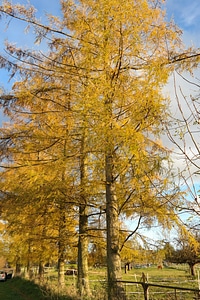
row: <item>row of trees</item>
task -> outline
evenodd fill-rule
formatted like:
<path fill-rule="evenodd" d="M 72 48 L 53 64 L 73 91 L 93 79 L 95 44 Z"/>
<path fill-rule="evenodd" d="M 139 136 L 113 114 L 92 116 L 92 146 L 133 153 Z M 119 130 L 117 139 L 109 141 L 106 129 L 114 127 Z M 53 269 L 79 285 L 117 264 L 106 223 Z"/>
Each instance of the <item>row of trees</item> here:
<path fill-rule="evenodd" d="M 169 229 L 174 224 L 179 224 L 179 219 L 176 213 L 180 195 L 170 178 L 170 170 L 167 163 L 169 156 L 168 150 L 162 146 L 159 136 L 166 124 L 164 120 L 168 114 L 168 102 L 162 94 L 162 90 L 174 68 L 191 70 L 198 64 L 199 54 L 193 49 L 185 50 L 180 41 L 181 33 L 172 22 L 166 22 L 161 1 L 132 0 L 73 1 L 61 0 L 61 19 L 49 16 L 49 25 L 42 24 L 36 19 L 33 8 L 11 3 L 6 0 L 0 7 L 1 15 L 23 21 L 34 28 L 36 42 L 47 41 L 48 51 L 44 52 L 18 48 L 7 42 L 5 46 L 8 57 L 0 56 L 1 67 L 6 68 L 11 72 L 11 78 L 20 74 L 20 81 L 15 81 L 10 92 L 1 94 L 1 107 L 9 120 L 1 130 L 1 206 L 1 217 L 5 224 L 5 235 L 17 263 L 21 260 L 29 268 L 33 262 L 37 261 L 41 271 L 43 265 L 55 256 L 58 261 L 59 285 L 64 286 L 64 268 L 66 258 L 73 258 L 76 253 L 78 258 L 78 289 L 81 295 L 90 295 L 88 275 L 88 253 L 92 244 L 98 252 L 106 251 L 107 265 L 108 300 L 122 298 L 120 283 L 116 282 L 121 279 L 121 254 L 129 239 L 134 236 L 141 226 L 150 228 L 155 223 Z"/>

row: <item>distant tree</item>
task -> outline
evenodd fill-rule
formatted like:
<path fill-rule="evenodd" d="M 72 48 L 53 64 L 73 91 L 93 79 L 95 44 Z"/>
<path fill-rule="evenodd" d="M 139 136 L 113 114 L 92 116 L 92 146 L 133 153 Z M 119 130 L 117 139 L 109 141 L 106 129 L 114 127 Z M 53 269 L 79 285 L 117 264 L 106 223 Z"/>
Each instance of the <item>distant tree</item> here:
<path fill-rule="evenodd" d="M 188 235 L 188 233 L 184 234 L 177 240 L 176 247 L 174 247 L 169 244 L 167 246 L 165 254 L 165 257 L 166 261 L 173 263 L 182 264 L 188 264 L 190 269 L 191 275 L 195 277 L 195 268 L 194 268 L 196 264 L 200 263 L 200 240 L 198 236 L 194 237 L 196 236 Z"/>

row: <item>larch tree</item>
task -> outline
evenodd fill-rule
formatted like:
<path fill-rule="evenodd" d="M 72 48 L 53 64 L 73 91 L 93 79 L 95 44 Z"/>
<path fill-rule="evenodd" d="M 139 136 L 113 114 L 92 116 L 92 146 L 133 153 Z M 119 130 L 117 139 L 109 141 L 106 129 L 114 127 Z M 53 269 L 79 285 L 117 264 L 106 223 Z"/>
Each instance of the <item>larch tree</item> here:
<path fill-rule="evenodd" d="M 21 261 L 27 268 L 28 274 L 33 264 L 39 266 L 39 274 L 42 278 L 44 264 L 57 257 L 59 278 L 60 285 L 64 285 L 64 276 L 63 265 L 67 256 L 66 249 L 66 245 L 76 246 L 77 240 L 75 230 L 76 223 L 75 218 L 75 213 L 71 204 L 71 199 L 67 193 L 68 188 L 64 188 L 57 178 L 58 177 L 57 168 L 55 173 L 51 172 L 50 176 L 50 169 L 40 165 L 34 166 L 29 165 L 28 168 L 24 165 L 19 166 L 19 160 L 14 156 L 11 157 L 15 161 L 15 165 L 7 167 L 6 172 L 2 173 L 1 184 L 1 190 L 3 201 L 1 218 L 6 221 L 6 234 L 15 240 L 15 235 L 20 237 L 18 246 L 21 250 L 18 255 L 22 254 Z M 58 192 L 62 189 L 62 193 Z M 24 258 L 26 254 L 27 259 Z"/>
<path fill-rule="evenodd" d="M 68 86 L 61 88 L 57 81 L 59 77 L 58 67 L 49 67 L 54 62 L 50 56 L 46 63 L 45 68 L 41 71 L 42 67 L 39 56 L 35 57 L 35 68 L 32 68 L 34 64 L 32 59 L 28 53 L 19 51 L 18 55 L 27 56 L 26 64 L 28 65 L 28 59 L 32 60 L 30 63 L 31 67 L 23 70 L 24 78 L 23 82 L 14 83 L 11 102 L 6 97 L 2 97 L 3 104 L 7 111 L 8 116 L 13 120 L 8 128 L 3 128 L 1 132 L 2 136 L 2 158 L 6 160 L 2 165 L 6 171 L 4 180 L 7 180 L 7 184 L 3 184 L 5 193 L 13 193 L 16 198 L 21 200 L 20 204 L 26 203 L 26 198 L 22 196 L 20 192 L 17 194 L 16 188 L 20 189 L 19 180 L 15 180 L 15 176 L 21 176 L 21 184 L 26 186 L 26 192 L 34 208 L 38 200 L 41 210 L 41 215 L 45 211 L 44 216 L 48 215 L 48 221 L 51 217 L 51 213 L 48 208 L 53 208 L 52 213 L 58 217 L 55 223 L 55 216 L 52 221 L 58 230 L 57 240 L 58 246 L 58 256 L 59 278 L 60 285 L 64 287 L 64 266 L 66 255 L 67 236 L 73 235 L 70 224 L 77 225 L 73 222 L 75 214 L 74 208 L 75 204 L 75 197 L 74 182 L 76 181 L 72 173 L 76 164 L 71 158 L 76 156 L 75 146 L 70 148 L 72 119 L 70 115 L 69 99 L 65 96 L 68 94 Z M 14 170 L 13 177 L 13 183 L 9 185 L 9 178 L 7 174 L 9 169 Z M 55 68 L 58 73 L 56 79 L 48 73 L 55 72 Z M 31 73 L 31 80 L 28 79 Z M 28 191 L 32 193 L 30 197 Z M 43 79 L 46 75 L 46 81 Z M 70 156 L 70 163 L 68 160 Z"/>
<path fill-rule="evenodd" d="M 66 161 L 70 164 L 67 169 L 76 183 L 79 179 L 80 215 L 79 219 L 80 243 L 84 243 L 79 248 L 79 260 L 86 259 L 79 267 L 79 280 L 83 275 L 82 282 L 87 282 L 87 256 L 86 251 L 87 244 L 88 208 L 106 212 L 107 266 L 108 300 L 124 299 L 124 292 L 120 284 L 121 274 L 121 262 L 120 253 L 125 243 L 120 241 L 121 217 L 135 216 L 151 225 L 156 218 L 163 226 L 170 226 L 171 220 L 176 221 L 173 203 L 177 199 L 168 190 L 168 181 L 162 174 L 163 163 L 167 160 L 168 154 L 159 141 L 159 135 L 162 129 L 163 121 L 166 117 L 168 103 L 162 93 L 162 89 L 175 65 L 184 68 L 192 68 L 197 65 L 199 54 L 192 49 L 184 50 L 180 42 L 181 33 L 173 23 L 166 21 L 162 5 L 163 1 L 156 0 L 96 1 L 84 0 L 80 1 L 60 0 L 63 17 L 59 20 L 52 17 L 48 26 L 40 23 L 35 19 L 33 10 L 19 5 L 13 5 L 7 1 L 0 7 L 0 11 L 17 19 L 24 20 L 36 28 L 36 39 L 48 38 L 51 33 L 55 34 L 50 43 L 53 50 L 46 58 L 40 54 L 39 56 L 29 51 L 22 51 L 13 46 L 8 45 L 7 50 L 11 56 L 11 61 L 2 57 L 1 66 L 12 70 L 13 76 L 17 69 L 27 79 L 13 86 L 14 101 L 6 95 L 2 96 L 3 104 L 8 100 L 9 106 L 13 108 L 13 112 L 18 110 L 18 101 L 23 109 L 31 112 L 31 122 L 28 117 L 26 125 L 32 122 L 33 133 L 39 125 L 40 134 L 46 137 L 50 129 L 52 136 L 56 129 L 56 136 L 41 144 L 43 150 L 51 149 L 51 163 L 56 159 L 52 149 L 57 151 L 66 139 L 62 133 L 67 131 L 67 141 L 70 145 L 65 155 L 59 157 L 59 162 L 66 167 Z M 77 156 L 80 163 L 79 177 L 73 176 L 77 169 Z M 68 131 L 68 118 L 73 118 L 72 127 Z M 25 62 L 17 65 L 13 62 L 12 57 Z M 83 289 L 88 293 L 88 285 L 83 284 Z M 44 113 L 48 111 L 48 121 L 45 121 Z M 40 73 L 43 80 L 37 79 Z M 132 235 L 129 233 L 125 241 Z M 35 68 L 35 62 L 40 66 Z M 47 128 L 44 132 L 40 128 Z M 36 106 L 40 113 L 37 113 Z"/>
<path fill-rule="evenodd" d="M 172 205 L 173 197 L 165 193 L 167 180 L 163 180 L 161 188 L 159 174 L 162 165 L 162 161 L 166 159 L 166 152 L 156 139 L 162 127 L 162 121 L 166 116 L 166 102 L 161 91 L 163 86 L 167 81 L 175 60 L 181 52 L 180 33 L 172 23 L 166 23 L 159 1 L 95 1 L 83 1 L 79 3 L 70 1 L 63 1 L 62 5 L 66 24 L 77 40 L 77 46 L 79 50 L 76 65 L 84 81 L 80 105 L 84 111 L 88 108 L 88 118 L 90 122 L 93 141 L 93 163 L 98 162 L 102 171 L 102 182 L 105 188 L 105 199 L 107 242 L 108 299 L 114 299 L 123 298 L 123 292 L 117 281 L 121 280 L 120 237 L 120 214 L 133 215 L 138 212 L 147 219 L 158 217 L 159 222 L 169 222 L 170 217 L 175 218 Z M 158 198 L 158 187 L 163 191 Z"/>
<path fill-rule="evenodd" d="M 42 191 L 46 181 L 50 180 L 57 198 L 61 197 L 61 201 L 55 199 L 50 190 L 46 190 L 47 199 L 55 201 L 56 205 L 60 207 L 60 219 L 59 232 L 60 238 L 58 244 L 60 251 L 58 262 L 59 270 L 59 281 L 61 286 L 64 286 L 64 267 L 66 243 L 65 237 L 67 232 L 66 223 L 71 224 L 66 219 L 67 210 L 73 210 L 73 207 L 79 206 L 79 224 L 78 261 L 78 286 L 81 294 L 89 294 L 87 262 L 88 249 L 87 232 L 87 218 L 86 171 L 85 162 L 87 154 L 84 129 L 84 125 L 85 121 L 80 118 L 83 112 L 76 109 L 76 104 L 80 97 L 80 87 L 82 83 L 71 52 L 71 47 L 67 41 L 59 40 L 59 45 L 57 39 L 52 39 L 50 46 L 51 52 L 46 56 L 42 54 L 31 53 L 26 50 L 16 49 L 11 45 L 7 45 L 11 56 L 16 56 L 19 64 L 17 68 L 21 69 L 24 81 L 14 83 L 12 94 L 1 96 L 2 102 L 6 114 L 12 119 L 14 126 L 10 125 L 10 129 L 2 129 L 2 149 L 4 148 L 2 155 L 6 154 L 6 165 L 9 157 L 14 152 L 20 153 L 21 157 L 15 157 L 11 159 L 19 167 L 26 167 L 25 172 L 30 173 L 29 167 L 32 167 L 34 175 L 30 174 L 33 179 L 33 183 L 38 181 Z M 6 65 L 13 65 L 9 60 Z M 43 171 L 47 178 L 41 176 Z M 11 162 L 10 169 L 15 166 Z M 41 169 L 37 170 L 38 164 Z M 73 119 L 76 114 L 75 122 Z"/>

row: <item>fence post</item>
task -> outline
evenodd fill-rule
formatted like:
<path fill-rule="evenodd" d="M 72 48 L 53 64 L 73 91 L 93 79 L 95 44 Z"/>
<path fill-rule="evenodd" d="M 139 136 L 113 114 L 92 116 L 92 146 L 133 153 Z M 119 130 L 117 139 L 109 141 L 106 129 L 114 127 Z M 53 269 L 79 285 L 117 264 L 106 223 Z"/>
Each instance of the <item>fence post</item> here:
<path fill-rule="evenodd" d="M 143 281 L 142 285 L 144 292 L 144 300 L 149 300 L 148 297 L 148 290 L 149 286 L 148 283 L 144 283 Z"/>
<path fill-rule="evenodd" d="M 175 294 L 174 292 L 175 298 L 175 300 L 177 300 L 177 296 L 176 289 L 175 290 Z"/>

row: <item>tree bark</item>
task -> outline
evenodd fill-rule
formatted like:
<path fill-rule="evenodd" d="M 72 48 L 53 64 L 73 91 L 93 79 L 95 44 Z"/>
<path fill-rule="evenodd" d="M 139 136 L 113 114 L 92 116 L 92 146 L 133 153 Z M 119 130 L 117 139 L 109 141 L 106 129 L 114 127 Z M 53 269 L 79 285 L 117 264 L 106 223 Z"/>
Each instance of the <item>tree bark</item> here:
<path fill-rule="evenodd" d="M 15 269 L 15 271 L 16 275 L 20 275 L 21 273 L 21 260 L 19 256 L 16 256 Z"/>
<path fill-rule="evenodd" d="M 190 270 L 192 276 L 195 276 L 195 269 L 194 268 L 195 264 L 189 264 Z"/>
<path fill-rule="evenodd" d="M 59 286 L 62 288 L 60 289 L 64 288 L 65 284 L 65 274 L 64 276 L 65 270 L 65 262 L 63 257 L 64 256 L 60 254 L 60 256 L 58 260 L 58 280 Z"/>
<path fill-rule="evenodd" d="M 108 291 L 108 300 L 125 299 L 125 295 L 122 286 L 116 281 L 121 280 L 122 276 L 121 271 L 121 264 L 119 238 L 119 229 L 120 225 L 119 223 L 118 208 L 117 197 L 116 197 L 112 174 L 113 162 L 112 154 L 106 156 L 106 163 L 105 161 L 106 167 L 106 211 L 107 233 L 107 269 Z"/>
<path fill-rule="evenodd" d="M 80 170 L 80 193 L 79 216 L 79 229 L 78 252 L 78 280 L 77 285 L 79 293 L 82 296 L 89 296 L 90 294 L 89 280 L 88 271 L 88 216 L 87 201 L 87 197 L 85 191 L 86 173 L 85 158 L 86 160 L 85 147 L 85 134 L 83 133 L 81 144 Z"/>
<path fill-rule="evenodd" d="M 84 205 L 80 205 L 79 212 L 79 231 L 78 252 L 78 289 L 81 296 L 85 295 L 89 296 L 90 294 L 89 282 L 88 271 L 88 241 L 87 232 L 88 226 L 87 209 Z"/>
<path fill-rule="evenodd" d="M 58 282 L 61 289 L 65 287 L 65 248 L 66 238 L 65 240 L 66 232 L 65 234 L 66 229 L 65 210 L 66 208 L 62 204 L 61 202 L 60 209 L 60 217 L 59 232 L 58 251 Z"/>
<path fill-rule="evenodd" d="M 40 280 L 44 277 L 44 262 L 45 261 L 41 260 L 39 262 L 39 268 L 38 273 Z"/>

